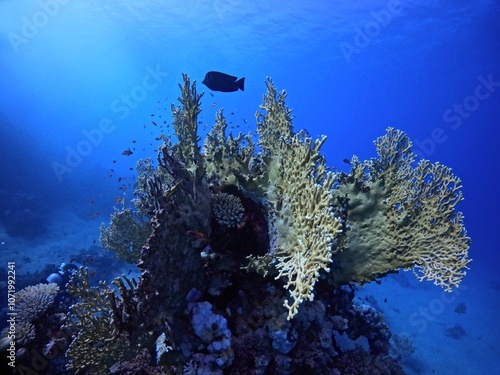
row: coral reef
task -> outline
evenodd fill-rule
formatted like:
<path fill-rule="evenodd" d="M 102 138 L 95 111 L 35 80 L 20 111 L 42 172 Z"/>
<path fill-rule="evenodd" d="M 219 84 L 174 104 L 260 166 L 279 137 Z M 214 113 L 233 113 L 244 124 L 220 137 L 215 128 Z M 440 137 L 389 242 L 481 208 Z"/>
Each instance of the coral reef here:
<path fill-rule="evenodd" d="M 75 337 L 67 352 L 69 369 L 91 373 L 254 374 L 365 374 L 405 374 L 391 355 L 391 332 L 376 304 L 355 304 L 356 283 L 368 282 L 400 268 L 413 268 L 419 279 L 429 279 L 448 290 L 460 283 L 469 262 L 467 251 L 470 240 L 466 235 L 462 214 L 454 209 L 462 199 L 459 179 L 445 166 L 422 161 L 414 168 L 410 142 L 404 133 L 391 128 L 376 143 L 379 158 L 363 162 L 354 156 L 350 173 L 330 173 L 320 150 L 327 137 L 314 140 L 305 132 L 293 132 L 291 111 L 285 104 L 286 92 L 278 93 L 270 79 L 261 109 L 256 113 L 258 141 L 255 145 L 250 134 L 226 135 L 227 124 L 222 111 L 217 112 L 214 126 L 200 148 L 197 127 L 202 95 L 184 74 L 179 107 L 172 105 L 175 145 L 167 136 L 159 150 L 156 164 L 150 158 L 137 163 L 138 176 L 133 203 L 135 209 L 116 212 L 111 224 L 117 236 L 110 236 L 113 249 L 129 246 L 142 227 L 127 231 L 140 216 L 147 222 L 149 237 L 134 241 L 134 249 L 141 248 L 138 265 L 142 273 L 138 282 L 123 277 L 115 279 L 113 288 L 104 283 L 90 287 L 87 270 L 80 269 L 67 288 L 78 300 L 70 309 L 65 327 Z M 405 342 L 395 337 L 392 342 L 401 347 Z M 102 227 L 105 234 L 112 230 Z"/>
<path fill-rule="evenodd" d="M 21 373 L 34 373 L 34 367 L 39 371 L 44 370 L 48 373 L 65 374 L 65 361 L 64 352 L 70 341 L 70 337 L 60 329 L 65 315 L 66 308 L 64 292 L 54 283 L 48 284 L 39 284 L 28 286 L 16 293 L 16 315 L 10 318 L 15 319 L 15 342 L 16 372 Z M 5 330 L 1 333 L 0 350 L 3 352 L 12 339 L 12 331 Z"/>
<path fill-rule="evenodd" d="M 195 334 L 199 338 L 203 344 L 198 348 L 199 352 L 192 355 L 192 359 L 191 366 L 196 367 L 198 373 L 222 374 L 222 370 L 232 364 L 234 356 L 231 346 L 231 332 L 228 327 L 226 318 L 212 311 L 212 305 L 208 302 L 199 302 L 194 304 L 191 311 L 192 315 L 191 324 Z"/>
<path fill-rule="evenodd" d="M 427 279 L 449 291 L 460 284 L 469 263 L 468 250 L 470 243 L 463 222 L 463 213 L 456 211 L 456 205 L 463 200 L 459 178 L 454 175 L 450 169 L 438 163 L 433 164 L 426 160 L 421 160 L 415 168 L 411 167 L 416 155 L 411 152 L 411 141 L 403 132 L 389 127 L 385 136 L 379 138 L 375 142 L 379 158 L 361 163 L 357 157 L 352 158 L 352 169 L 349 174 L 342 173 L 338 177 L 339 183 L 338 194 L 348 196 L 349 206 L 347 218 L 350 228 L 347 245 L 344 250 L 334 256 L 335 269 L 330 273 L 337 285 L 353 281 L 364 283 L 400 269 L 411 269 L 419 280 Z"/>
<path fill-rule="evenodd" d="M 148 350 L 145 348 L 140 350 L 136 357 L 129 361 L 121 361 L 117 362 L 109 368 L 109 373 L 112 375 L 160 375 L 165 374 L 156 366 L 151 364 L 151 355 Z"/>

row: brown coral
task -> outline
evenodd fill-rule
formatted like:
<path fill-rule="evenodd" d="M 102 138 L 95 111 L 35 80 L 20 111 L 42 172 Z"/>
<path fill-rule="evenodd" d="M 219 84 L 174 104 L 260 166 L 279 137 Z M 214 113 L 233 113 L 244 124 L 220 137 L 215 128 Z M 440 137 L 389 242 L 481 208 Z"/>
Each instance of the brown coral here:
<path fill-rule="evenodd" d="M 218 193 L 212 195 L 212 210 L 215 218 L 217 222 L 221 225 L 225 227 L 235 227 L 242 221 L 245 211 L 240 198 L 230 194 L 224 193 Z"/>

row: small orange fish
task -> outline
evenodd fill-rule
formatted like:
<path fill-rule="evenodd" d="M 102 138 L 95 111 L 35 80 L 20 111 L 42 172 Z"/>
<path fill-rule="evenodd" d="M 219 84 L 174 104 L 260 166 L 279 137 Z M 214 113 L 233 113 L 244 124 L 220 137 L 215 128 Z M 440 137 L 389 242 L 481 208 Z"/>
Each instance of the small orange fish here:
<path fill-rule="evenodd" d="M 92 220 L 96 217 L 93 215 L 92 215 L 88 217 L 91 221 Z"/>
<path fill-rule="evenodd" d="M 192 230 L 189 230 L 185 233 L 191 237 L 195 238 L 196 240 L 203 241 L 207 241 L 208 243 L 208 238 L 206 237 L 204 233 Z"/>
<path fill-rule="evenodd" d="M 129 156 L 133 154 L 133 152 L 129 149 L 125 150 L 122 152 L 122 155 Z"/>
<path fill-rule="evenodd" d="M 115 204 L 117 205 L 121 203 L 121 198 L 118 196 L 116 196 L 115 199 Z"/>
<path fill-rule="evenodd" d="M 95 277 L 96 273 L 96 270 L 92 270 L 90 274 L 92 276 L 90 277 Z"/>
<path fill-rule="evenodd" d="M 216 103 L 212 103 L 212 107 L 215 107 L 216 105 Z"/>
<path fill-rule="evenodd" d="M 95 211 L 94 214 L 94 215 L 98 215 L 101 213 L 99 211 Z"/>

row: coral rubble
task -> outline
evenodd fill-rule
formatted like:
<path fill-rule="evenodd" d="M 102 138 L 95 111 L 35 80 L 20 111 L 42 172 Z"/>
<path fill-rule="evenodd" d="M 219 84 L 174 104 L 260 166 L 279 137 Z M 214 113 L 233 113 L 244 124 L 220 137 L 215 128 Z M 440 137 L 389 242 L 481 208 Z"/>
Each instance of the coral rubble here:
<path fill-rule="evenodd" d="M 197 127 L 202 95 L 184 74 L 179 107 L 172 105 L 175 144 L 167 137 L 159 149 L 156 166 L 151 158 L 139 162 L 133 209 L 115 212 L 110 228 L 102 227 L 102 244 L 130 260 L 138 258 L 138 266 L 142 273 L 138 282 L 122 277 L 113 282 L 115 289 L 103 283 L 96 287 L 90 287 L 87 271 L 82 269 L 74 276 L 67 289 L 79 300 L 69 308 L 65 329 L 75 336 L 67 352 L 68 368 L 89 373 L 200 374 L 362 374 L 404 374 L 396 359 L 391 356 L 391 334 L 381 312 L 374 305 L 354 303 L 356 283 L 365 283 L 401 268 L 412 268 L 419 279 L 429 279 L 448 290 L 459 285 L 469 261 L 467 252 L 470 241 L 463 225 L 463 215 L 454 208 L 462 200 L 460 181 L 447 167 L 422 160 L 415 168 L 410 141 L 404 133 L 391 128 L 375 142 L 379 158 L 363 162 L 354 156 L 350 173 L 329 172 L 320 150 L 327 137 L 314 140 L 305 132 L 293 132 L 291 110 L 285 105 L 286 92 L 278 93 L 269 78 L 262 106 L 256 115 L 258 142 L 254 143 L 251 134 L 226 134 L 227 125 L 222 110 L 217 113 L 214 125 L 201 147 Z M 399 351 L 408 342 L 394 338 Z M 138 224 L 143 217 L 147 225 Z"/>

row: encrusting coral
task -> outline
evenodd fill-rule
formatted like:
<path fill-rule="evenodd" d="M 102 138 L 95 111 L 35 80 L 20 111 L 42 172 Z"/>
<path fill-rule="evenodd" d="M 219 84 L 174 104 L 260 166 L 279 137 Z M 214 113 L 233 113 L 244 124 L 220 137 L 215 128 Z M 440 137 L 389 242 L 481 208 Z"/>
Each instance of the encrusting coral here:
<path fill-rule="evenodd" d="M 470 242 L 463 225 L 463 215 L 454 209 L 462 199 L 459 179 L 446 167 L 423 160 L 413 168 L 415 155 L 411 153 L 411 143 L 405 134 L 391 128 L 376 143 L 378 158 L 363 162 L 354 156 L 350 173 L 334 173 L 328 170 L 321 148 L 327 138 L 312 139 L 306 132 L 293 132 L 291 111 L 285 104 L 286 92 L 278 93 L 270 79 L 261 109 L 256 114 L 258 141 L 254 144 L 251 134 L 226 134 L 227 124 L 222 111 L 217 112 L 215 124 L 200 148 L 197 125 L 202 96 L 184 73 L 179 107 L 172 105 L 176 143 L 167 137 L 159 148 L 157 163 L 148 158 L 137 163 L 138 176 L 133 203 L 135 210 L 116 212 L 111 226 L 144 216 L 149 237 L 134 242 L 134 247 L 142 245 L 137 265 L 142 272 L 138 283 L 123 276 L 113 281 L 119 292 L 108 286 L 90 287 L 87 271 L 79 270 L 67 290 L 80 300 L 70 308 L 66 328 L 76 336 L 67 353 L 70 369 L 102 373 L 111 368 L 117 374 L 144 366 L 146 373 L 201 373 L 220 374 L 277 373 L 362 373 L 370 368 L 381 374 L 404 374 L 403 370 L 389 356 L 391 335 L 381 312 L 369 305 L 354 304 L 355 287 L 350 284 L 368 282 L 400 268 L 412 268 L 419 279 L 430 279 L 447 290 L 460 284 L 469 261 L 467 251 Z M 345 349 L 340 339 L 363 343 L 363 348 Z M 169 348 L 156 353 L 157 363 L 153 364 L 154 348 Z M 130 244 L 131 238 L 124 230 L 125 244 Z"/>
<path fill-rule="evenodd" d="M 374 141 L 380 158 L 361 163 L 355 156 L 352 161 L 353 167 L 349 174 L 338 175 L 339 182 L 338 195 L 346 194 L 349 199 L 349 208 L 347 218 L 350 228 L 346 249 L 334 256 L 336 266 L 331 275 L 337 284 L 344 284 L 351 281 L 368 282 L 389 272 L 411 268 L 419 280 L 427 279 L 449 291 L 460 284 L 469 263 L 468 250 L 470 243 L 463 222 L 463 213 L 455 211 L 457 204 L 463 200 L 459 178 L 452 174 L 451 169 L 438 163 L 433 164 L 426 160 L 421 160 L 414 169 L 412 164 L 416 157 L 411 150 L 411 140 L 401 131 L 389 127 L 386 135 Z"/>

